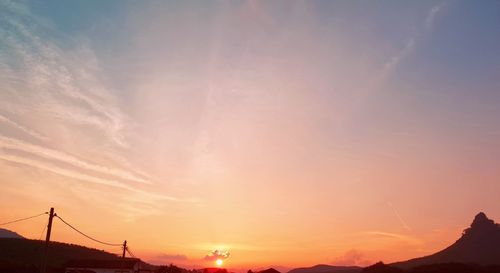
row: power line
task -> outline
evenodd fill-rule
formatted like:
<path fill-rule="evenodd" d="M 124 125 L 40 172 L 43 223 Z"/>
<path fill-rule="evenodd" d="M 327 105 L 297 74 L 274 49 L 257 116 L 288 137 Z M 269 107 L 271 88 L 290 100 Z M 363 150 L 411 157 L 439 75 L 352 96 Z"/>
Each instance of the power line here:
<path fill-rule="evenodd" d="M 41 240 L 47 227 L 48 226 L 44 224 L 43 229 L 40 235 L 39 240 Z"/>
<path fill-rule="evenodd" d="M 126 251 L 131 257 L 136 258 L 137 258 L 131 251 L 129 248 L 130 247 L 126 247 L 125 251 L 126 249 Z"/>
<path fill-rule="evenodd" d="M 56 217 L 59 219 L 66 225 L 78 233 L 87 238 L 98 243 L 110 246 L 113 246 L 118 247 L 116 246 L 124 247 L 124 251 L 125 251 L 132 257 L 137 258 L 126 245 L 126 241 L 122 244 L 118 244 L 106 242 L 96 239 L 79 230 L 79 229 L 72 225 L 56 214 L 52 214 L 53 210 L 54 209 L 51 209 L 51 213 L 49 219 L 49 226 L 51 221 L 51 217 Z M 6 225 L 31 219 L 45 215 L 49 214 L 48 212 L 44 212 L 39 214 L 23 218 L 18 219 L 11 221 L 3 223 L 0 223 L 0 226 Z M 44 227 L 40 236 L 40 240 L 43 235 L 45 231 L 48 227 L 44 225 Z M 50 234 L 50 228 L 47 233 Z"/>
<path fill-rule="evenodd" d="M 39 262 L 39 267 L 42 268 L 44 260 L 44 252 L 40 251 L 39 254 L 40 262 L 39 260 L 40 264 Z M 48 225 L 44 223 L 42 231 L 39 238 L 39 239 L 42 243 L 44 241 L 41 241 L 46 230 Z"/>
<path fill-rule="evenodd" d="M 3 223 L 0 223 L 0 226 L 6 225 L 22 221 L 27 220 L 38 217 L 44 215 L 48 214 L 48 212 L 46 212 L 32 216 L 28 217 L 15 220 Z"/>
<path fill-rule="evenodd" d="M 64 220 L 59 216 L 56 214 L 57 215 L 53 215 L 58 218 L 65 224 L 69 227 L 85 237 L 91 240 L 105 245 L 114 246 L 122 246 L 122 244 L 118 244 L 110 243 L 102 241 L 101 241 L 90 236 L 77 229 L 77 228 L 73 226 Z"/>

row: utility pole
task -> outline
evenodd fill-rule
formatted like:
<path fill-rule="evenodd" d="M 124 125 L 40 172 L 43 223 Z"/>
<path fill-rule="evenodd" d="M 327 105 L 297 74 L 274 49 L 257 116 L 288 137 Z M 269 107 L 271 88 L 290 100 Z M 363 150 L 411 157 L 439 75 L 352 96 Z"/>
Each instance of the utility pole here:
<path fill-rule="evenodd" d="M 125 258 L 126 251 L 127 245 L 127 241 L 125 240 L 123 244 L 123 249 L 122 258 Z"/>
<path fill-rule="evenodd" d="M 45 273 L 46 271 L 47 261 L 48 253 L 48 249 L 50 240 L 52 224 L 53 218 L 55 214 L 54 213 L 54 208 L 51 208 L 50 210 L 46 236 L 45 246 L 43 259 L 40 273 Z"/>
<path fill-rule="evenodd" d="M 125 259 L 125 257 L 127 245 L 127 241 L 125 240 L 123 243 L 122 261 L 121 262 L 121 273 L 122 273 L 126 272 L 124 270 L 125 263 L 124 265 Z"/>

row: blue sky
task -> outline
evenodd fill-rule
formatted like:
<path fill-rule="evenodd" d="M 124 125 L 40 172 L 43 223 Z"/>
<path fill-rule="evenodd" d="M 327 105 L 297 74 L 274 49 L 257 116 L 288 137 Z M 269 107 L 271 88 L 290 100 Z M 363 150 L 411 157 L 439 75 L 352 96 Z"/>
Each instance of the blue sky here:
<path fill-rule="evenodd" d="M 29 214 L 32 209 L 54 205 L 84 225 L 96 213 L 113 228 L 107 231 L 90 224 L 85 228 L 109 239 L 127 237 L 140 254 L 152 261 L 168 262 L 165 257 L 182 257 L 180 264 L 206 266 L 203 256 L 217 248 L 231 249 L 233 267 L 276 264 L 294 266 L 321 263 L 351 263 L 363 265 L 375 260 L 393 261 L 430 253 L 452 242 L 476 212 L 483 210 L 494 219 L 500 217 L 497 198 L 500 193 L 498 179 L 500 120 L 500 1 L 96 1 L 0 1 L 0 182 L 7 197 L 2 203 L 1 217 Z M 70 243 L 80 240 L 68 230 L 55 236 Z M 30 237 L 36 228 L 20 225 L 18 232 Z"/>

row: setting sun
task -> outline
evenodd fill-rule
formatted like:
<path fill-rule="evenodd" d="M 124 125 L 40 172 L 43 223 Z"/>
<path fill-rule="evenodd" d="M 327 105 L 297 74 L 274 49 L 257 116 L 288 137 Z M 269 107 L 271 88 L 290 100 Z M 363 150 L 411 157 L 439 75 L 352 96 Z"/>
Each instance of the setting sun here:
<path fill-rule="evenodd" d="M 0 273 L 107 273 L 221 273 L 352 273 L 479 272 L 500 273 L 500 76 L 500 0 L 354 1 L 297 0 L 275 1 L 243 0 L 144 0 L 72 1 L 0 0 L 0 203 Z"/>

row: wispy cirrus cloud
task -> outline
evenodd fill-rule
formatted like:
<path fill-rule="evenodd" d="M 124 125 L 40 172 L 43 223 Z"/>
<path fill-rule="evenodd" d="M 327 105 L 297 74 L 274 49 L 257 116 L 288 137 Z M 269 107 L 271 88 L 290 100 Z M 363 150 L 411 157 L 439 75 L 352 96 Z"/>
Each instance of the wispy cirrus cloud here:
<path fill-rule="evenodd" d="M 10 31 L 0 32 L 0 41 L 5 45 L 3 57 L 3 65 L 0 67 L 7 80 L 2 83 L 2 87 L 10 92 L 17 101 L 13 104 L 12 100 L 4 100 L 0 106 L 6 110 L 19 112 L 26 108 L 32 111 L 42 112 L 53 117 L 76 125 L 87 124 L 104 133 L 114 144 L 124 147 L 128 145 L 124 135 L 125 125 L 129 121 L 119 108 L 115 106 L 113 96 L 109 95 L 106 85 L 99 76 L 94 75 L 99 71 L 96 58 L 91 50 L 86 47 L 84 40 L 77 42 L 78 46 L 69 51 L 61 49 L 57 44 L 43 37 L 41 33 L 50 33 L 57 32 L 46 25 L 38 23 L 38 19 L 23 10 L 11 8 L 12 5 L 8 5 L 1 22 Z M 20 100 L 19 93 L 23 93 L 24 97 Z M 31 94 L 26 90 L 37 90 Z"/>
<path fill-rule="evenodd" d="M 133 188 L 114 180 L 109 179 L 105 179 L 90 175 L 74 171 L 52 164 L 27 157 L 9 154 L 3 151 L 0 155 L 0 159 L 12 162 L 26 165 L 40 169 L 52 172 L 66 177 L 75 179 L 113 187 L 131 190 L 133 190 Z"/>
<path fill-rule="evenodd" d="M 0 147 L 11 149 L 18 150 L 39 156 L 47 159 L 60 161 L 88 171 L 92 171 L 126 180 L 142 183 L 150 184 L 151 182 L 130 172 L 124 170 L 91 163 L 80 159 L 74 156 L 53 149 L 47 148 L 12 138 L 7 137 L 0 135 Z"/>
<path fill-rule="evenodd" d="M 396 216 L 403 227 L 407 230 L 411 232 L 412 230 L 405 220 L 404 220 L 396 209 L 393 205 L 392 202 L 388 201 L 386 203 L 391 209 Z"/>
<path fill-rule="evenodd" d="M 406 243 L 419 245 L 423 242 L 419 239 L 411 236 L 395 233 L 380 231 L 364 231 L 366 232 L 362 232 L 362 234 L 368 236 L 376 238 L 385 238 L 394 239 L 406 242 Z"/>
<path fill-rule="evenodd" d="M 184 261 L 188 259 L 189 258 L 185 255 L 181 254 L 163 254 L 156 257 L 159 259 L 169 261 Z"/>
<path fill-rule="evenodd" d="M 41 161 L 27 157 L 9 154 L 2 151 L 0 154 L 0 159 L 11 162 L 21 164 L 40 169 L 52 172 L 59 175 L 78 180 L 118 188 L 141 195 L 142 198 L 168 201 L 191 202 L 198 202 L 194 199 L 182 199 L 171 196 L 145 191 L 128 185 L 117 180 L 102 178 L 95 176 L 72 170 L 52 164 L 48 162 Z"/>
<path fill-rule="evenodd" d="M 442 3 L 435 6 L 434 6 L 428 11 L 427 16 L 425 22 L 425 27 L 427 28 L 431 28 L 434 22 L 434 20 L 439 11 L 443 8 L 444 4 L 445 3 Z"/>
<path fill-rule="evenodd" d="M 115 198 L 123 201 L 120 205 L 120 210 L 127 211 L 127 215 L 142 215 L 158 212 L 162 201 L 195 203 L 195 198 L 179 198 L 159 191 L 156 184 L 157 178 L 126 160 L 124 155 L 130 148 L 130 141 L 127 137 L 133 122 L 120 107 L 116 95 L 116 91 L 106 79 L 97 58 L 84 37 L 66 37 L 49 22 L 34 15 L 25 4 L 1 0 L 0 5 L 0 79 L 0 126 L 18 131 L 13 135 L 4 130 L 0 136 L 0 160 L 16 164 L 10 165 L 20 168 L 30 167 L 50 172 L 75 182 L 74 191 L 89 199 L 88 188 L 76 186 L 88 183 L 116 188 Z M 107 198 L 98 198 L 106 193 L 92 192 L 94 198 L 103 205 Z M 64 47 L 59 43 L 61 36 L 65 42 Z M 95 161 L 89 155 L 99 157 Z M 44 128 L 40 132 L 37 128 Z"/>
<path fill-rule="evenodd" d="M 38 140 L 43 141 L 47 140 L 49 139 L 45 136 L 34 130 L 24 126 L 0 114 L 0 122 L 8 125 L 17 129 L 34 138 Z"/>
<path fill-rule="evenodd" d="M 414 34 L 409 37 L 406 42 L 402 48 L 395 52 L 395 54 L 391 56 L 383 66 L 383 74 L 389 73 L 404 59 L 413 52 L 424 31 L 429 31 L 432 27 L 434 23 L 435 19 L 438 14 L 444 7 L 444 3 L 441 3 L 430 8 L 426 14 L 425 18 L 424 18 L 423 22 L 424 30 L 418 31 Z"/>
<path fill-rule="evenodd" d="M 392 70 L 395 66 L 399 64 L 402 59 L 403 59 L 412 52 L 415 46 L 416 40 L 417 37 L 410 37 L 402 49 L 400 50 L 388 60 L 388 62 L 384 64 L 384 71 L 388 71 Z"/>

